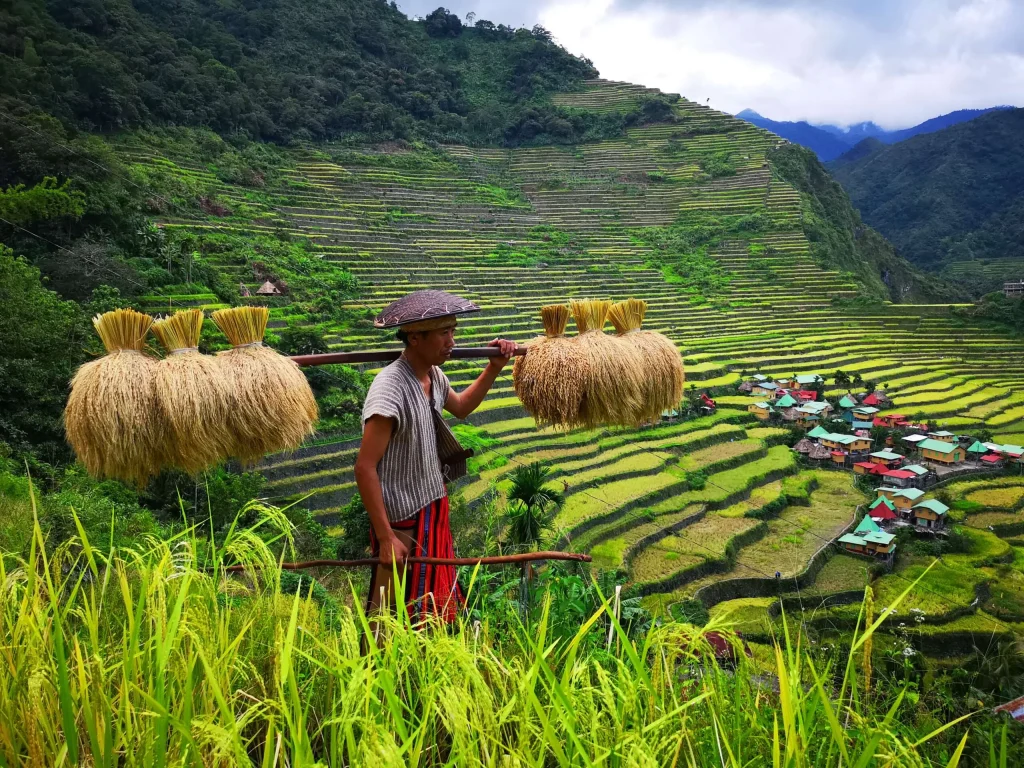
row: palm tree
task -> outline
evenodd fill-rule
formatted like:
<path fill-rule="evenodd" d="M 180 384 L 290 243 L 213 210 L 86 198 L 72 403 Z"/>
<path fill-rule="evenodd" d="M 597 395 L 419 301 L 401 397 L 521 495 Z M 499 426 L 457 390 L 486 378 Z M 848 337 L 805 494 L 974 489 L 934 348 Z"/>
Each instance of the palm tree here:
<path fill-rule="evenodd" d="M 517 467 L 510 475 L 512 484 L 507 494 L 508 508 L 506 519 L 509 542 L 514 548 L 523 549 L 539 546 L 543 533 L 550 525 L 556 512 L 564 502 L 563 492 L 545 485 L 551 472 L 548 466 L 539 462 Z"/>
<path fill-rule="evenodd" d="M 509 543 L 516 549 L 526 549 L 539 547 L 545 530 L 549 528 L 557 511 L 565 501 L 562 492 L 545 484 L 550 474 L 550 468 L 540 462 L 518 466 L 511 474 L 511 486 L 507 494 L 508 507 L 506 514 L 506 520 Z M 523 569 L 521 603 L 526 614 L 529 601 L 529 584 L 532 580 L 532 565 L 524 562 Z"/>

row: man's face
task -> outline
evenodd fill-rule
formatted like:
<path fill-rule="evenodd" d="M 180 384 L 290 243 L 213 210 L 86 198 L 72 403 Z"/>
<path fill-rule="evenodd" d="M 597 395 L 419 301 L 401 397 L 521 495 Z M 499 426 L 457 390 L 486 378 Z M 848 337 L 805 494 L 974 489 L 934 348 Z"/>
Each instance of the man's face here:
<path fill-rule="evenodd" d="M 456 331 L 454 327 L 421 332 L 410 334 L 410 346 L 420 358 L 432 365 L 440 365 L 449 359 L 451 352 L 455 345 L 454 335 Z"/>

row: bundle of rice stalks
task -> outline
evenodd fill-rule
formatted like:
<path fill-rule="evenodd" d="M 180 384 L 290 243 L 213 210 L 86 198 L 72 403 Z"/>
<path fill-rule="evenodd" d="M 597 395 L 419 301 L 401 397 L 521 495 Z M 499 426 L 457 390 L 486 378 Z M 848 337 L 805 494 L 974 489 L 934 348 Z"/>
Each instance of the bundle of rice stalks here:
<path fill-rule="evenodd" d="M 318 413 L 316 401 L 304 375 L 294 362 L 263 345 L 262 341 L 269 315 L 268 308 L 247 306 L 215 311 L 211 317 L 235 348 L 219 354 L 221 367 L 230 377 L 234 403 L 228 421 L 233 437 L 232 454 L 246 464 L 254 463 L 268 453 L 297 448 L 307 436 L 313 433 Z"/>
<path fill-rule="evenodd" d="M 528 343 L 529 352 L 524 356 L 516 358 L 513 367 L 513 382 L 516 393 L 526 410 L 541 424 L 570 427 L 578 424 L 584 384 L 589 375 L 588 359 L 581 354 L 575 341 L 564 336 L 570 309 L 564 305 L 549 305 L 541 308 L 541 315 L 546 334 Z"/>
<path fill-rule="evenodd" d="M 647 310 L 646 302 L 634 298 L 614 305 L 608 313 L 622 343 L 633 346 L 635 354 L 639 355 L 646 372 L 642 380 L 642 407 L 638 415 L 638 423 L 659 418 L 663 411 L 676 408 L 682 399 L 685 377 L 682 358 L 676 345 L 664 335 L 657 332 L 640 330 Z"/>
<path fill-rule="evenodd" d="M 166 460 L 189 474 L 195 474 L 216 464 L 230 454 L 233 444 L 228 422 L 232 409 L 231 378 L 224 373 L 224 367 L 217 358 L 201 354 L 198 347 L 204 316 L 201 309 L 189 309 L 156 321 L 153 326 L 154 333 L 169 354 L 156 367 L 155 390 L 167 425 Z"/>
<path fill-rule="evenodd" d="M 154 384 L 158 361 L 142 352 L 146 336 L 153 323 L 153 317 L 128 309 L 119 309 L 93 317 L 93 323 L 108 354 L 80 366 L 71 383 L 71 391 L 64 415 L 66 436 L 77 456 L 90 474 L 99 479 L 115 478 L 141 486 L 160 469 L 163 457 L 164 426 Z"/>
<path fill-rule="evenodd" d="M 632 345 L 624 344 L 619 339 L 605 335 L 603 329 L 611 304 L 609 300 L 572 301 L 570 306 L 579 331 L 575 341 L 581 353 L 588 362 L 589 374 L 585 381 L 583 398 L 580 414 L 580 422 L 589 427 L 600 425 L 634 425 L 639 423 L 641 414 L 645 411 L 642 400 L 643 382 L 645 375 L 644 362 Z"/>

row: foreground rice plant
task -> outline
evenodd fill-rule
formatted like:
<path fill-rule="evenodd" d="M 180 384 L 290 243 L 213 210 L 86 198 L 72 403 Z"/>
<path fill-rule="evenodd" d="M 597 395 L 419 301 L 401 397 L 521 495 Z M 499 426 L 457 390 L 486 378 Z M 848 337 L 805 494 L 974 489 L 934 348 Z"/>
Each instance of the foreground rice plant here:
<path fill-rule="evenodd" d="M 0 568 L 4 587 L 0 600 L 0 766 L 94 766 L 541 766 L 720 766 L 927 765 L 924 755 L 931 746 L 945 753 L 941 764 L 956 765 L 967 739 L 947 740 L 946 725 L 924 735 L 899 722 L 903 696 L 877 709 L 861 700 L 868 695 L 855 670 L 871 628 L 861 635 L 839 671 L 788 636 L 774 651 L 774 675 L 758 675 L 741 651 L 735 672 L 719 668 L 702 630 L 680 622 L 655 626 L 642 638 L 632 640 L 607 607 L 591 617 L 569 641 L 550 640 L 548 604 L 539 623 L 528 628 L 479 623 L 415 630 L 402 615 L 372 627 L 359 610 L 325 608 L 302 594 L 283 594 L 274 558 L 256 530 L 232 530 L 216 551 L 216 561 L 244 562 L 252 570 L 239 578 L 197 561 L 203 541 L 184 535 L 134 550 L 100 552 L 85 537 L 48 552 L 38 524 L 28 558 Z M 287 524 L 276 510 L 267 507 L 256 529 Z"/>

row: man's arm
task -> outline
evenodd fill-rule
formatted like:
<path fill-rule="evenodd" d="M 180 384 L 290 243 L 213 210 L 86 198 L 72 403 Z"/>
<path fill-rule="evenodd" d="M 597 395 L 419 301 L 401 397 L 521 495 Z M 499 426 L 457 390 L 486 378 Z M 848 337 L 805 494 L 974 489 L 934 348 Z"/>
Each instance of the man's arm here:
<path fill-rule="evenodd" d="M 491 358 L 488 364 L 474 382 L 459 394 L 451 388 L 443 408 L 457 418 L 463 419 L 473 412 L 481 403 L 497 377 L 508 362 L 517 346 L 515 342 L 501 339 L 496 339 L 487 346 L 498 346 L 501 352 L 501 356 Z"/>
<path fill-rule="evenodd" d="M 365 421 L 362 440 L 355 464 L 354 473 L 357 487 L 380 545 L 380 560 L 382 565 L 390 565 L 392 560 L 402 563 L 408 554 L 408 548 L 394 535 L 387 517 L 377 468 L 391 439 L 394 423 L 393 419 L 380 415 L 373 415 Z"/>

